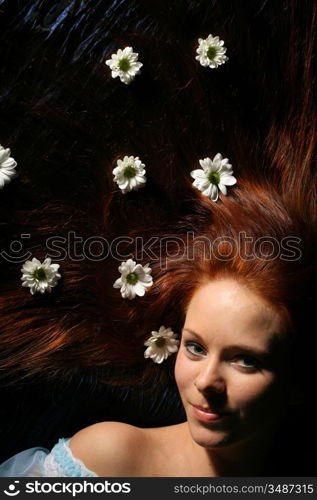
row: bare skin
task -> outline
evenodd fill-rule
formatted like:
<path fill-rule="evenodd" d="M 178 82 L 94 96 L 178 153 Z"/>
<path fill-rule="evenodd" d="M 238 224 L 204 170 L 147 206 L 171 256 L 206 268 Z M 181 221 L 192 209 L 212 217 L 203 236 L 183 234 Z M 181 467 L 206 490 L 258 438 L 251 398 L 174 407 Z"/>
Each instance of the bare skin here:
<path fill-rule="evenodd" d="M 259 475 L 287 407 L 287 402 L 291 392 L 287 375 L 288 338 L 283 321 L 277 310 L 249 289 L 233 280 L 220 280 L 206 283 L 196 290 L 189 304 L 175 367 L 176 380 L 188 420 L 181 424 L 158 428 L 142 429 L 126 424 L 111 422 L 100 423 L 82 430 L 72 438 L 70 445 L 73 455 L 83 461 L 85 465 L 99 476 L 118 477 L 214 477 Z"/>
<path fill-rule="evenodd" d="M 210 451 L 202 448 L 191 439 L 187 422 L 177 425 L 158 428 L 143 429 L 117 422 L 104 422 L 87 428 L 79 432 L 72 438 L 70 446 L 73 455 L 82 460 L 86 467 L 95 472 L 98 476 L 115 477 L 212 477 L 256 475 L 260 475 L 265 453 L 260 454 L 252 442 L 249 455 L 245 453 L 246 460 L 242 460 L 242 453 L 238 462 L 232 461 L 232 451 L 227 449 L 227 457 L 222 453 L 213 451 L 209 456 Z"/>

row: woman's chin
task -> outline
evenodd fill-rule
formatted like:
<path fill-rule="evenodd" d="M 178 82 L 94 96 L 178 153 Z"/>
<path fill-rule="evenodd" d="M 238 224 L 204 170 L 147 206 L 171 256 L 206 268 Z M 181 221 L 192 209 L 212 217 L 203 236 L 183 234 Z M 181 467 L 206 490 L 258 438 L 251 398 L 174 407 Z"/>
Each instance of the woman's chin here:
<path fill-rule="evenodd" d="M 231 434 L 227 432 L 221 431 L 216 431 L 204 428 L 196 429 L 191 428 L 190 430 L 193 440 L 200 446 L 210 449 L 214 449 L 221 448 L 234 444 L 235 440 Z"/>

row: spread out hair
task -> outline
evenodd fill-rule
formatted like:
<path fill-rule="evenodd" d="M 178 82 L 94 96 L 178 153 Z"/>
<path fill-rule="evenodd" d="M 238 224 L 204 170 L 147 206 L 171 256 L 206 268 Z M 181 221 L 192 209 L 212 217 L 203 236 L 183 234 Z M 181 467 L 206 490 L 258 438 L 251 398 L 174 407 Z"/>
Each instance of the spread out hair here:
<path fill-rule="evenodd" d="M 9 47 L 14 69 L 9 63 L 1 83 L 1 144 L 12 151 L 20 175 L 1 190 L 1 261 L 2 283 L 0 303 L 0 364 L 2 377 L 38 376 L 68 380 L 77 373 L 93 373 L 96 378 L 119 384 L 126 377 L 131 384 L 153 379 L 164 384 L 173 366 L 173 356 L 156 365 L 144 358 L 144 342 L 163 325 L 179 333 L 189 299 L 197 287 L 206 280 L 231 276 L 260 294 L 283 314 L 297 352 L 312 353 L 316 343 L 314 306 L 316 299 L 316 244 L 317 232 L 315 147 L 316 127 L 313 56 L 316 10 L 312 2 L 273 2 L 262 9 L 259 2 L 172 2 L 170 17 L 162 17 L 161 7 L 152 2 L 116 2 L 105 12 L 103 1 L 94 1 L 90 7 L 65 8 L 63 16 L 44 2 L 37 2 L 40 14 L 34 21 L 27 7 L 22 6 L 13 33 L 5 24 L 13 3 L 3 2 L 2 46 Z M 21 265 L 33 256 L 40 262 L 47 258 L 60 265 L 62 278 L 51 293 L 28 293 L 19 285 Z M 118 267 L 129 260 L 151 269 L 151 287 L 135 300 L 126 300 L 112 285 L 118 279 Z M 116 69 L 118 50 L 134 70 L 127 77 L 127 65 Z M 112 378 L 108 366 L 120 369 L 122 378 Z M 22 33 L 27 51 L 14 39 L 16 33 Z M 11 250 L 13 241 L 21 243 L 23 250 Z M 125 296 L 135 291 L 131 282 Z M 121 175 L 123 167 L 128 169 L 125 180 Z M 310 370 L 307 363 L 302 376 Z"/>

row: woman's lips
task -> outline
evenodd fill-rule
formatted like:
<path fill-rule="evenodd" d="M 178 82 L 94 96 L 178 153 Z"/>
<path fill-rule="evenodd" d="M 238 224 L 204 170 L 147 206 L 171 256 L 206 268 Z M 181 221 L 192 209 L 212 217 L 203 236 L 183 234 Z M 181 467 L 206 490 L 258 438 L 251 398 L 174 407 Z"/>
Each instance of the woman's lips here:
<path fill-rule="evenodd" d="M 207 409 L 199 406 L 193 405 L 191 405 L 194 415 L 200 420 L 209 422 L 219 420 L 229 415 L 229 413 L 218 413 L 213 410 Z"/>

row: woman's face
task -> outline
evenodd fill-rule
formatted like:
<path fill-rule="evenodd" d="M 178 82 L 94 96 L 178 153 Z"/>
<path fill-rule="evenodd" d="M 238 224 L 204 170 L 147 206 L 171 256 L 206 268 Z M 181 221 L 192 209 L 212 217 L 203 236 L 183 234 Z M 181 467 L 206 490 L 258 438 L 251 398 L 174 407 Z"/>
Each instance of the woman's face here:
<path fill-rule="evenodd" d="M 231 279 L 209 282 L 197 289 L 190 301 L 183 330 L 181 343 L 176 362 L 175 371 L 176 380 L 187 416 L 190 432 L 195 442 L 207 448 L 215 448 L 260 438 L 264 440 L 274 432 L 280 422 L 286 408 L 288 396 L 287 364 L 288 360 L 288 342 L 281 317 L 268 303 L 244 286 Z"/>

